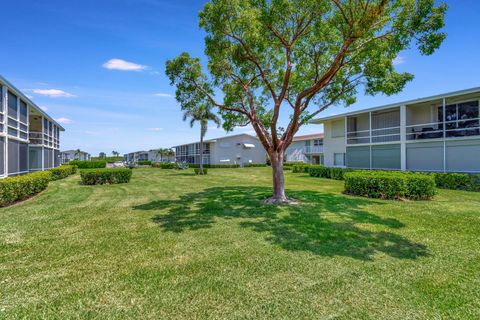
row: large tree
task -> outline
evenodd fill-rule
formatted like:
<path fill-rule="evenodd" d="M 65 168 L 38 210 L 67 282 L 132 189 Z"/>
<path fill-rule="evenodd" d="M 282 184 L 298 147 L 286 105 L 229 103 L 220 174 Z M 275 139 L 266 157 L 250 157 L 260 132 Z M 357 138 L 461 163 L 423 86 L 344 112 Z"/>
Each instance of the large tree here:
<path fill-rule="evenodd" d="M 184 53 L 167 63 L 166 72 L 176 89 L 176 97 L 182 107 L 187 109 L 197 104 L 210 103 L 216 106 L 224 120 L 223 125 L 226 130 L 231 130 L 236 126 L 252 126 L 270 158 L 273 172 L 273 193 L 272 202 L 279 203 L 288 201 L 284 191 L 283 164 L 285 150 L 300 127 L 329 106 L 341 103 L 347 105 L 354 103 L 356 95 L 361 91 L 369 95 L 380 93 L 390 95 L 400 92 L 413 77 L 411 73 L 398 73 L 394 67 L 394 60 L 401 52 L 414 46 L 424 55 L 430 55 L 440 46 L 446 35 L 440 31 L 444 25 L 445 4 L 435 5 L 435 0 L 211 0 L 200 13 L 200 25 L 206 32 L 205 43 L 209 74 L 204 73 L 199 59 Z M 288 113 L 291 114 L 287 123 L 279 123 Z M 218 99 L 216 93 L 221 92 L 222 100 Z"/>

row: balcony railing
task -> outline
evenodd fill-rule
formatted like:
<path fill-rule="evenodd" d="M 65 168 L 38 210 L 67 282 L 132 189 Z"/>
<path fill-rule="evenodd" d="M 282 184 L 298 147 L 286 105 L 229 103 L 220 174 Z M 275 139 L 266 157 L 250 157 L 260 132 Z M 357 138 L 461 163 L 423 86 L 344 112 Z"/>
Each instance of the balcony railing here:
<path fill-rule="evenodd" d="M 43 145 L 43 133 L 39 132 L 30 132 L 29 134 L 29 138 L 30 144 L 37 145 Z"/>
<path fill-rule="evenodd" d="M 323 153 L 323 146 L 305 146 L 304 149 L 304 153 L 307 154 Z"/>
<path fill-rule="evenodd" d="M 389 142 L 400 141 L 400 127 L 398 126 L 392 127 L 380 128 L 369 130 L 361 130 L 357 131 L 347 132 L 347 144 L 351 145 L 354 144 L 382 143 Z"/>
<path fill-rule="evenodd" d="M 454 121 L 437 122 L 422 124 L 410 125 L 406 127 L 407 132 L 406 135 L 407 140 L 416 140 L 433 139 L 458 137 L 479 136 L 480 134 L 480 118 L 472 118 L 474 119 L 452 120 Z"/>

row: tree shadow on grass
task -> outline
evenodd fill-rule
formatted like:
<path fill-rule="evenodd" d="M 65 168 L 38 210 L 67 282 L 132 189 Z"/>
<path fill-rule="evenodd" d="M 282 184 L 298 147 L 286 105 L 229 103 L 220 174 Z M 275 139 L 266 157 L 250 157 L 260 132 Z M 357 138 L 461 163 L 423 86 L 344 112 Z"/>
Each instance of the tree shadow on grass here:
<path fill-rule="evenodd" d="M 162 211 L 151 219 L 166 231 L 179 232 L 209 228 L 219 219 L 238 219 L 240 227 L 250 229 L 265 235 L 266 240 L 287 250 L 294 251 L 304 251 L 323 256 L 346 256 L 361 260 L 373 260 L 374 255 L 381 252 L 395 258 L 412 259 L 428 255 L 427 249 L 423 244 L 415 243 L 392 231 L 405 226 L 396 219 L 380 217 L 367 211 L 367 206 L 382 206 L 383 202 L 375 200 L 352 198 L 331 193 L 320 193 L 312 191 L 287 191 L 289 195 L 300 201 L 298 205 L 280 206 L 266 205 L 261 201 L 271 195 L 270 188 L 237 186 L 235 187 L 212 187 L 200 192 L 186 194 L 175 200 L 160 200 L 133 207 L 137 210 Z"/>

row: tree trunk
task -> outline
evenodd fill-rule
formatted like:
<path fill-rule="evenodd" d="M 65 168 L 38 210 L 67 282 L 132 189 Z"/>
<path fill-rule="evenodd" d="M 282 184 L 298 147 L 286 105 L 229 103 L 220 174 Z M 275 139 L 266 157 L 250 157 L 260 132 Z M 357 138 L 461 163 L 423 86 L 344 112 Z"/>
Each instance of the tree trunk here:
<path fill-rule="evenodd" d="M 285 194 L 284 185 L 284 179 L 283 164 L 284 156 L 283 151 L 275 151 L 269 154 L 271 162 L 273 179 L 273 196 L 266 202 L 278 204 L 289 202 Z"/>
<path fill-rule="evenodd" d="M 203 131 L 203 127 L 201 130 L 200 145 L 199 149 L 200 155 L 200 167 L 199 172 L 202 176 L 203 174 L 203 138 L 204 136 Z"/>

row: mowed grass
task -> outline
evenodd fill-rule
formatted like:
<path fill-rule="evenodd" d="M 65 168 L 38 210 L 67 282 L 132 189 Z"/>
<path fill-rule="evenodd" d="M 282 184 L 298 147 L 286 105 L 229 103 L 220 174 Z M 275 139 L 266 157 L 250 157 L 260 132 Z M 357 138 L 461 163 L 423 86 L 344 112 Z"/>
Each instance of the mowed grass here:
<path fill-rule="evenodd" d="M 286 173 L 287 194 L 299 200 L 300 204 L 288 206 L 263 205 L 262 200 L 270 195 L 270 172 L 269 168 L 211 169 L 205 177 L 192 175 L 193 170 L 183 171 L 152 169 L 136 169 L 130 184 L 105 186 L 81 186 L 78 175 L 52 183 L 46 192 L 24 203 L 0 210 L 0 318 L 57 319 L 85 318 L 118 319 L 122 318 L 149 319 L 263 318 L 270 319 L 480 319 L 480 194 L 442 190 L 433 202 L 402 202 L 373 200 L 342 195 L 343 182 L 311 178 L 303 174 Z"/>

